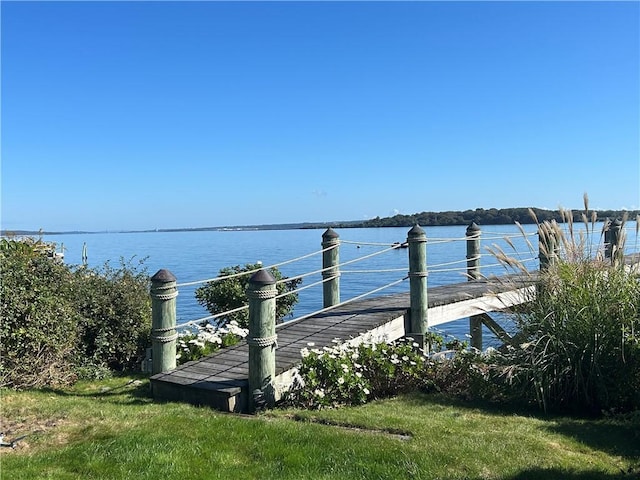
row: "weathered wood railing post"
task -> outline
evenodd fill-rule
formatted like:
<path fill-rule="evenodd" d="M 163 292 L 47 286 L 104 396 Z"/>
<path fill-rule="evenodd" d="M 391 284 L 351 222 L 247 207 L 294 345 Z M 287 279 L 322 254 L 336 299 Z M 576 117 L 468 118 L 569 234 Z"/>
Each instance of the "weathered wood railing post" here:
<path fill-rule="evenodd" d="M 604 221 L 604 227 L 603 225 L 604 235 L 605 258 L 611 258 L 611 221 L 607 216 Z"/>
<path fill-rule="evenodd" d="M 339 236 L 332 228 L 328 228 L 322 235 L 322 247 L 323 251 L 322 260 L 322 266 L 323 270 L 322 274 L 323 280 L 323 308 L 327 308 L 336 305 L 340 303 L 340 285 L 339 280 L 340 276 L 339 267 Z"/>
<path fill-rule="evenodd" d="M 249 347 L 249 408 L 252 412 L 262 406 L 272 406 L 275 402 L 275 353 L 277 337 L 275 332 L 276 316 L 276 280 L 268 270 L 260 270 L 250 278 L 247 293 L 249 308 L 249 332 L 246 340 Z"/>
<path fill-rule="evenodd" d="M 624 255 L 622 237 L 622 222 L 619 218 L 611 222 L 610 221 L 605 231 L 605 254 L 606 258 L 610 258 L 612 265 L 618 265 Z"/>
<path fill-rule="evenodd" d="M 466 228 L 467 264 L 467 270 L 468 280 L 472 281 L 480 278 L 480 239 L 481 231 L 479 226 L 474 221 Z M 477 315 L 469 317 L 469 323 L 471 342 L 471 346 L 479 350 L 483 349 L 482 326 L 482 317 Z"/>
<path fill-rule="evenodd" d="M 410 293 L 409 327 L 406 335 L 414 338 L 421 348 L 428 348 L 425 344 L 425 336 L 428 330 L 427 266 L 426 247 L 427 238 L 424 230 L 416 224 L 408 233 L 407 242 L 408 242 Z"/>
<path fill-rule="evenodd" d="M 176 341 L 177 337 L 176 324 L 176 299 L 178 292 L 176 285 L 176 278 L 169 270 L 161 269 L 151 277 L 151 288 L 150 292 L 152 303 L 152 328 L 151 332 L 152 348 L 152 374 L 168 371 L 176 368 Z"/>
<path fill-rule="evenodd" d="M 553 229 L 550 225 L 542 223 L 538 227 L 539 262 L 539 268 L 541 272 L 545 270 L 557 260 L 558 250 L 557 238 Z"/>

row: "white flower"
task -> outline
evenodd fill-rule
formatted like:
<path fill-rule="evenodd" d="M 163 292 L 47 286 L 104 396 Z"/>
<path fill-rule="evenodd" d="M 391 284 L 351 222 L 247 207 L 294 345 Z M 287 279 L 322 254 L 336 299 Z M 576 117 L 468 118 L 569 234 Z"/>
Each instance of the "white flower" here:
<path fill-rule="evenodd" d="M 362 376 L 362 373 L 360 372 L 355 372 L 355 375 L 359 378 L 363 377 Z"/>
<path fill-rule="evenodd" d="M 307 346 L 311 347 L 315 346 L 315 343 L 313 342 L 309 342 L 308 341 Z"/>
<path fill-rule="evenodd" d="M 314 395 L 320 398 L 324 398 L 325 394 L 323 390 L 321 389 L 317 389 L 314 391 Z"/>
<path fill-rule="evenodd" d="M 403 362 L 404 361 L 408 361 L 409 359 L 409 357 L 405 355 L 405 356 L 402 357 Z"/>
<path fill-rule="evenodd" d="M 302 358 L 306 358 L 310 353 L 308 349 L 306 348 L 302 348 L 300 352 L 302 357 Z"/>
<path fill-rule="evenodd" d="M 341 367 L 345 373 L 349 371 L 349 366 L 343 363 L 342 365 L 341 363 Z"/>
<path fill-rule="evenodd" d="M 337 381 L 340 385 L 344 384 L 345 381 L 343 377 L 339 377 Z"/>
<path fill-rule="evenodd" d="M 364 388 L 363 391 L 366 394 L 364 395 L 369 395 L 370 393 L 369 389 L 368 388 Z"/>

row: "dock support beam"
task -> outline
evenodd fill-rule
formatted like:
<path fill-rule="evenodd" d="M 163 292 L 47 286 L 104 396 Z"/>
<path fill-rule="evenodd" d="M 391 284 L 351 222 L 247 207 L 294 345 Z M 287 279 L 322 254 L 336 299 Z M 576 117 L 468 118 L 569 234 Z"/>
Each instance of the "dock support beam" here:
<path fill-rule="evenodd" d="M 322 244 L 323 254 L 322 259 L 323 263 L 322 266 L 323 270 L 322 275 L 324 281 L 323 286 L 323 308 L 331 307 L 340 303 L 340 285 L 339 280 L 340 276 L 339 267 L 339 235 L 333 229 L 329 228 L 322 234 Z"/>
<path fill-rule="evenodd" d="M 466 228 L 467 260 L 467 272 L 468 280 L 472 281 L 480 278 L 480 239 L 481 231 L 479 226 L 474 221 Z M 483 347 L 482 327 L 483 323 L 481 314 L 469 317 L 469 323 L 471 343 L 471 347 L 481 351 Z"/>
<path fill-rule="evenodd" d="M 426 247 L 427 238 L 424 230 L 416 224 L 408 233 L 407 242 L 408 242 L 410 293 L 409 330 L 406 336 L 411 336 L 419 344 L 421 348 L 425 348 L 425 336 L 428 330 L 427 268 Z"/>
<path fill-rule="evenodd" d="M 161 269 L 151 277 L 151 288 L 150 292 L 152 303 L 152 328 L 151 332 L 152 348 L 152 374 L 168 371 L 176 368 L 176 341 L 177 337 L 176 324 L 176 298 L 178 294 L 176 286 L 176 278 L 169 270 Z"/>
<path fill-rule="evenodd" d="M 276 282 L 272 274 L 267 270 L 260 270 L 251 277 L 246 291 L 249 304 L 249 332 L 246 340 L 249 347 L 249 408 L 252 413 L 260 408 L 274 405 L 275 399 L 274 381 L 275 377 L 275 353 L 277 337 L 275 332 L 276 316 Z"/>

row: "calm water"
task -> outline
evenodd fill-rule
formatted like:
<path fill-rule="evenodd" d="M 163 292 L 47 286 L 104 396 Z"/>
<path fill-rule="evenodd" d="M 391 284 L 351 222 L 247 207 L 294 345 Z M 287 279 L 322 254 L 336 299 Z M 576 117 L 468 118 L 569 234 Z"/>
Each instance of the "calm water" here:
<path fill-rule="evenodd" d="M 99 267 L 108 261 L 115 267 L 121 260 L 137 262 L 142 259 L 150 275 L 162 268 L 170 270 L 177 278 L 179 284 L 212 278 L 224 267 L 260 261 L 267 266 L 316 252 L 319 254 L 279 267 L 283 275 L 291 277 L 317 270 L 322 267 L 321 244 L 323 230 L 305 230 L 178 232 L 72 234 L 46 236 L 45 240 L 52 241 L 64 246 L 66 264 L 81 264 L 83 244 L 87 246 L 89 267 Z M 349 299 L 406 277 L 408 266 L 408 249 L 395 249 L 358 262 L 341 267 L 341 301 Z M 434 286 L 465 281 L 462 270 L 465 265 L 466 247 L 464 226 L 425 228 L 428 240 L 427 256 L 430 272 L 427 284 Z M 537 236 L 527 237 L 535 249 L 533 253 L 515 225 L 483 227 L 481 248 L 482 252 L 481 266 L 483 273 L 507 273 L 486 250 L 487 246 L 501 247 L 507 254 L 515 254 L 514 250 L 502 236 L 509 235 L 517 253 L 529 268 L 537 269 Z M 408 228 L 340 229 L 336 231 L 343 242 L 340 247 L 341 264 L 383 250 L 393 243 L 406 241 Z M 179 287 L 180 294 L 177 300 L 178 324 L 207 316 L 208 312 L 196 302 L 194 295 L 197 286 Z M 293 318 L 322 309 L 322 285 L 317 285 L 300 292 Z M 445 333 L 462 338 L 468 333 L 468 321 L 464 319 L 441 327 Z M 380 295 L 408 291 L 410 282 L 406 281 L 375 294 Z M 321 280 L 320 274 L 304 278 L 301 287 Z M 635 237 L 629 233 L 628 249 L 633 250 Z M 395 272 L 360 273 L 364 271 L 393 270 L 402 269 Z M 534 232 L 535 226 L 527 225 L 525 231 Z"/>

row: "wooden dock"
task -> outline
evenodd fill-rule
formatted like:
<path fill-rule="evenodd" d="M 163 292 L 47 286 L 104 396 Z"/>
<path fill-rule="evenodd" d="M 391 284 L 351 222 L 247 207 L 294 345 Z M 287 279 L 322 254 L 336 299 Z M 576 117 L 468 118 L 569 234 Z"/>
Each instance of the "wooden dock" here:
<path fill-rule="evenodd" d="M 355 301 L 334 308 L 327 312 L 303 319 L 284 323 L 277 326 L 276 375 L 274 381 L 277 392 L 286 390 L 291 383 L 294 370 L 301 359 L 300 351 L 311 343 L 317 348 L 334 345 L 333 339 L 358 343 L 366 339 L 393 341 L 406 335 L 406 319 L 410 304 L 409 292 Z M 151 385 L 154 398 L 206 405 L 227 412 L 245 412 L 248 408 L 248 358 L 249 346 L 243 341 L 236 345 L 223 349 L 203 359 L 186 363 L 173 370 L 151 376 Z M 465 317 L 484 314 L 522 303 L 529 298 L 534 282 L 534 275 L 512 275 L 428 288 L 428 325 L 432 327 Z"/>

